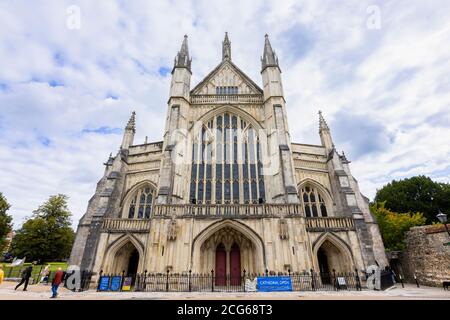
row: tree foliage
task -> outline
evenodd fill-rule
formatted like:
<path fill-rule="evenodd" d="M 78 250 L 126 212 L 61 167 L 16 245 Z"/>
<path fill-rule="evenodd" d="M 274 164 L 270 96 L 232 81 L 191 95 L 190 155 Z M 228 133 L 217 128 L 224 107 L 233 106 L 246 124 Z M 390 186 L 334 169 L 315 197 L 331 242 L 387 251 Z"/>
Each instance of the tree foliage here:
<path fill-rule="evenodd" d="M 43 204 L 38 209 L 34 211 L 32 217 L 23 224 L 21 229 L 17 231 L 12 243 L 12 253 L 16 256 L 22 257 L 27 256 L 27 260 L 50 261 L 59 261 L 68 258 L 74 241 L 74 233 L 71 227 L 71 214 L 68 208 L 67 202 L 68 196 L 60 194 L 51 197 Z"/>
<path fill-rule="evenodd" d="M 404 179 L 398 181 L 394 180 L 376 191 L 375 202 L 385 202 L 385 207 L 395 212 L 422 212 L 428 225 L 436 221 L 436 217 L 439 209 L 446 213 L 450 213 L 450 184 L 446 183 L 438 183 L 425 176 L 415 176 L 415 177 Z"/>
<path fill-rule="evenodd" d="M 1 254 L 4 250 L 6 245 L 6 238 L 8 234 L 12 229 L 12 217 L 6 213 L 9 210 L 10 206 L 6 199 L 0 191 L 0 252 Z"/>
<path fill-rule="evenodd" d="M 401 250 L 405 249 L 405 245 L 404 240 L 405 234 L 411 227 L 425 225 L 426 219 L 422 213 L 396 213 L 386 208 L 384 202 L 380 203 L 374 203 L 370 205 L 370 209 L 377 221 L 386 251 Z"/>

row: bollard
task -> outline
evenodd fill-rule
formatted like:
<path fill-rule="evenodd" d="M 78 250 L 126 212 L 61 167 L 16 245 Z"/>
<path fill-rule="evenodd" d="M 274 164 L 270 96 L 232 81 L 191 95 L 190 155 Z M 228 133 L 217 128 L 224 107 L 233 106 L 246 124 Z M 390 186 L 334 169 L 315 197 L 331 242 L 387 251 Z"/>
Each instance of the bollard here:
<path fill-rule="evenodd" d="M 403 289 L 404 287 L 403 279 L 402 275 L 399 274 L 399 279 L 401 283 L 402 287 Z"/>
<path fill-rule="evenodd" d="M 418 280 L 416 274 L 414 274 L 414 279 L 418 288 L 420 288 L 420 285 Z"/>

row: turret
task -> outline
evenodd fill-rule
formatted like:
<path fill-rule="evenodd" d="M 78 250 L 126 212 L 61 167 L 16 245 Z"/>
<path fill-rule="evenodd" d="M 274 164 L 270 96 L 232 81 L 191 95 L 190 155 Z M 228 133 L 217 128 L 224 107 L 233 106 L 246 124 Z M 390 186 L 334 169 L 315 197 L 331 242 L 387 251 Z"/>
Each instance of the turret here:
<path fill-rule="evenodd" d="M 281 71 L 279 67 L 278 58 L 271 45 L 269 39 L 268 35 L 266 33 L 265 37 L 265 41 L 263 55 L 261 58 L 261 72 L 263 80 L 264 99 L 266 100 L 270 97 L 283 97 L 283 91 L 281 77 Z"/>
<path fill-rule="evenodd" d="M 261 64 L 262 68 L 261 73 L 263 82 L 264 108 L 266 116 L 268 130 L 277 130 L 277 139 L 270 139 L 269 144 L 269 150 L 278 150 L 280 160 L 278 164 L 280 174 L 273 177 L 273 187 L 272 194 L 284 194 L 285 203 L 297 203 L 299 202 L 296 184 L 294 166 L 292 158 L 291 145 L 285 106 L 285 100 L 283 94 L 281 75 L 277 57 L 270 43 L 268 35 L 266 33 L 265 38 L 263 54 L 261 58 Z M 280 201 L 280 198 L 274 201 Z"/>
<path fill-rule="evenodd" d="M 319 111 L 319 132 L 322 144 L 322 146 L 324 146 L 328 152 L 335 148 L 331 135 L 331 133 L 327 123 L 324 118 L 321 111 Z"/>
<path fill-rule="evenodd" d="M 180 50 L 176 56 L 174 62 L 174 66 L 172 72 L 172 76 L 170 92 L 170 97 L 182 97 L 189 101 L 190 83 L 190 79 L 192 74 L 191 69 L 191 65 L 192 59 L 189 54 L 188 45 L 188 38 L 186 34 L 183 40 L 182 45 Z"/>
<path fill-rule="evenodd" d="M 122 142 L 121 147 L 122 150 L 126 150 L 130 148 L 129 147 L 133 145 L 134 136 L 135 132 L 135 114 L 137 114 L 133 111 L 131 116 L 125 128 L 125 129 Z"/>
<path fill-rule="evenodd" d="M 231 43 L 229 40 L 227 32 L 225 32 L 225 36 L 224 40 L 222 44 L 222 61 L 229 60 L 231 60 Z"/>

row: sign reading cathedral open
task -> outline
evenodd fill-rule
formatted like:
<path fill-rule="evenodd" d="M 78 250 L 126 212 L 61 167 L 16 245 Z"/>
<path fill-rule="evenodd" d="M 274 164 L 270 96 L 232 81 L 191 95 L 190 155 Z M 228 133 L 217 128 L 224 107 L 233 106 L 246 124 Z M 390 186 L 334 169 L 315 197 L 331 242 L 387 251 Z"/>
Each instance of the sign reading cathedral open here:
<path fill-rule="evenodd" d="M 319 117 L 320 145 L 293 143 L 290 139 L 279 61 L 266 34 L 261 62 L 262 88 L 233 63 L 229 38 L 226 34 L 222 44 L 222 61 L 193 89 L 190 82 L 193 69 L 186 35 L 174 62 L 163 141 L 135 143 L 135 112 L 126 125 L 120 151 L 106 161 L 104 175 L 99 182 L 85 214 L 79 223 L 70 263 L 96 273 L 133 275 L 137 273 L 172 274 L 214 274 L 215 288 L 230 282 L 243 282 L 242 274 L 287 272 L 298 273 L 311 270 L 325 273 L 359 271 L 374 263 L 384 267 L 387 263 L 377 224 L 369 212 L 368 199 L 362 195 L 344 154 L 338 154 L 329 128 L 321 113 Z"/>

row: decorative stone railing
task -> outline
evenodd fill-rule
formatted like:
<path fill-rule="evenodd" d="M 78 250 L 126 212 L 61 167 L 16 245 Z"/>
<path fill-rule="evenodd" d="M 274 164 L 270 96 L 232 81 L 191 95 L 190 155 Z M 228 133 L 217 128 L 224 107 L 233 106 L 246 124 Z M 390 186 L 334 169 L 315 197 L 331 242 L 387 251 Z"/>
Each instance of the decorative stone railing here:
<path fill-rule="evenodd" d="M 191 95 L 191 104 L 199 104 L 222 103 L 227 102 L 234 103 L 246 103 L 259 104 L 263 102 L 263 96 L 259 94 L 239 94 L 221 95 L 208 94 L 204 95 Z"/>
<path fill-rule="evenodd" d="M 316 217 L 312 218 L 308 217 L 306 219 L 306 227 L 307 231 L 324 231 L 328 230 L 333 231 L 338 231 L 355 230 L 354 220 L 352 218 L 342 217 Z"/>
<path fill-rule="evenodd" d="M 102 231 L 115 232 L 121 232 L 125 231 L 132 232 L 148 232 L 150 228 L 150 219 L 129 219 L 117 218 L 115 219 L 107 219 L 103 220 Z"/>
<path fill-rule="evenodd" d="M 211 204 L 196 205 L 190 204 L 170 204 L 168 205 L 156 205 L 153 210 L 153 217 L 189 216 L 198 217 L 217 217 L 217 218 L 233 216 L 243 218 L 247 217 L 278 216 L 303 216 L 301 205 L 291 204 L 223 204 L 219 205 Z"/>

